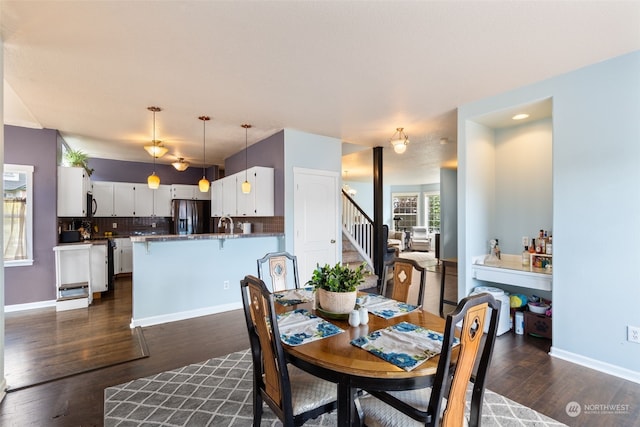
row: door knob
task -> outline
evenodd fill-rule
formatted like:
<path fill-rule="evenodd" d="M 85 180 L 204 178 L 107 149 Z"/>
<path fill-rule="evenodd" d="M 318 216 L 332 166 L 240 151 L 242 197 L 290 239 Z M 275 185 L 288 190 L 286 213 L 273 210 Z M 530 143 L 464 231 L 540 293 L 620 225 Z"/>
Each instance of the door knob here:
<path fill-rule="evenodd" d="M 335 239 L 331 239 L 331 241 L 330 241 L 332 244 L 336 242 L 336 240 Z"/>

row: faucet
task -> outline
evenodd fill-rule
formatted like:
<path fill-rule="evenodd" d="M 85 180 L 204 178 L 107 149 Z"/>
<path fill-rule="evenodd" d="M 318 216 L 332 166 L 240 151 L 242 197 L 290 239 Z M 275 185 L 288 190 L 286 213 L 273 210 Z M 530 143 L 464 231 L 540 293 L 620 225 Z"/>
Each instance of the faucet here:
<path fill-rule="evenodd" d="M 230 232 L 232 235 L 234 230 L 234 226 L 233 219 L 228 215 L 224 215 L 222 216 L 221 216 L 218 222 L 218 226 L 219 230 L 222 226 L 222 224 L 224 219 L 228 220 L 228 221 L 230 225 Z"/>

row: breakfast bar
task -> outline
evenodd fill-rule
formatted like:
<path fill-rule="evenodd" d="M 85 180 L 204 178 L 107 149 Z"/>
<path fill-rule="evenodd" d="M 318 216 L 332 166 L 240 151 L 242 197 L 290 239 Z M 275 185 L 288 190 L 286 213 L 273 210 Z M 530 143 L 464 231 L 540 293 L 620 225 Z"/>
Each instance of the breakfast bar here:
<path fill-rule="evenodd" d="M 180 320 L 242 308 L 239 286 L 240 280 L 247 274 L 256 274 L 256 261 L 267 253 L 282 250 L 284 243 L 284 233 L 263 233 L 241 234 L 212 233 L 208 234 L 132 236 L 133 245 L 132 302 L 132 316 L 131 327 L 146 326 Z"/>

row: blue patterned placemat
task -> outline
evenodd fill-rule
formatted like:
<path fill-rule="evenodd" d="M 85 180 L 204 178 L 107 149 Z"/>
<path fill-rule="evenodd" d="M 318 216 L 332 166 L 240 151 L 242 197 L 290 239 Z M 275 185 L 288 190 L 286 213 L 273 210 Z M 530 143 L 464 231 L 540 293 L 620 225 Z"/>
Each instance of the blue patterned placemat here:
<path fill-rule="evenodd" d="M 306 287 L 304 288 L 287 290 L 274 292 L 274 296 L 275 302 L 285 306 L 295 305 L 314 301 L 313 300 L 313 287 Z"/>
<path fill-rule="evenodd" d="M 407 322 L 403 322 L 373 332 L 368 335 L 351 340 L 351 344 L 361 348 L 407 371 L 412 370 L 428 359 L 440 354 L 442 346 L 443 334 Z M 455 337 L 454 346 L 460 343 Z"/>
<path fill-rule="evenodd" d="M 376 294 L 366 294 L 358 298 L 357 304 L 361 307 L 367 308 L 369 312 L 383 318 L 388 319 L 403 315 L 411 312 L 418 308 L 418 306 L 413 305 L 401 302 Z"/>
<path fill-rule="evenodd" d="M 321 318 L 311 313 L 305 309 L 298 309 L 278 315 L 278 324 L 281 340 L 288 345 L 295 346 L 325 338 L 344 332 L 344 330 Z"/>

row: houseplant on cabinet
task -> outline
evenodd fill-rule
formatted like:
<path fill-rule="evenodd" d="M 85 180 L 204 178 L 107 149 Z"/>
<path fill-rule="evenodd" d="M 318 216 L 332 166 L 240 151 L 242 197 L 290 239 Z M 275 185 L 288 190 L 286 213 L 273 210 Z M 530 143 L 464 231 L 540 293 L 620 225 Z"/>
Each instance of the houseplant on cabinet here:
<path fill-rule="evenodd" d="M 87 172 L 90 177 L 94 170 L 89 168 L 87 163 L 88 159 L 88 155 L 80 150 L 67 150 L 64 154 L 64 159 L 67 166 L 76 167 L 80 167 L 84 168 Z"/>
<path fill-rule="evenodd" d="M 318 266 L 314 271 L 311 279 L 307 284 L 313 286 L 316 290 L 316 295 L 318 299 L 319 308 L 330 313 L 341 314 L 346 314 L 354 309 L 356 301 L 358 285 L 364 281 L 364 273 L 365 263 L 352 270 L 348 265 L 342 265 L 339 263 L 332 267 L 326 263 L 323 267 Z"/>

